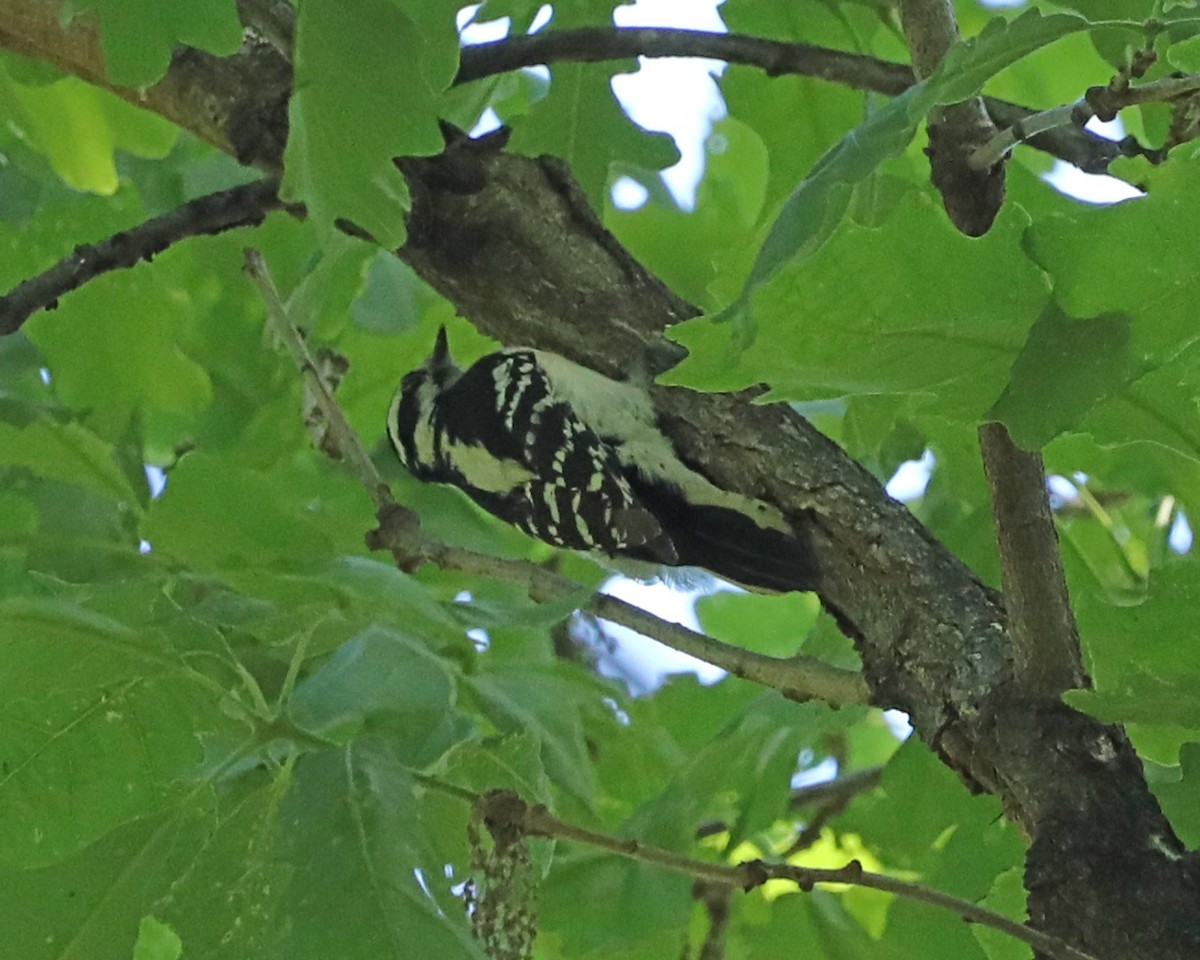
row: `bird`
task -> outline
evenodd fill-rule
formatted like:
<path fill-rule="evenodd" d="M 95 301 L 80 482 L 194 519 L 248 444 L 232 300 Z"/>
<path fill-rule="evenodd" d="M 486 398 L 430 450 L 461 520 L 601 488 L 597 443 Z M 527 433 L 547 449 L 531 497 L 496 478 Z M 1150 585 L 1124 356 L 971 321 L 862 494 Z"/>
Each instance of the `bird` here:
<path fill-rule="evenodd" d="M 805 537 L 771 504 L 721 489 L 682 461 L 669 437 L 660 428 L 648 390 L 634 382 L 618 382 L 551 352 L 527 347 L 508 347 L 486 354 L 464 369 L 454 361 L 444 325 L 426 362 L 402 376 L 387 413 L 387 435 L 400 461 L 418 480 L 454 485 L 487 512 L 551 545 L 600 555 L 619 571 L 642 576 L 699 568 L 749 589 L 770 592 L 813 590 L 818 570 Z"/>

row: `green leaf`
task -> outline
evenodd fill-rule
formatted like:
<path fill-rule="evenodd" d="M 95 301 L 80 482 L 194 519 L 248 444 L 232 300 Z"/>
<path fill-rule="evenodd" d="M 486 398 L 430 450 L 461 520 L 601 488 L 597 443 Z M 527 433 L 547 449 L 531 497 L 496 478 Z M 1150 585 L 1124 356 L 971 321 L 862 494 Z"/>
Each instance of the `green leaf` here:
<path fill-rule="evenodd" d="M 60 423 L 42 417 L 20 430 L 0 421 L 0 464 L 24 466 L 46 477 L 81 485 L 136 510 L 141 499 L 115 460 L 113 446 L 74 422 Z"/>
<path fill-rule="evenodd" d="M 184 957 L 206 960 L 232 960 L 259 955 L 275 937 L 273 926 L 281 920 L 279 912 L 295 868 L 282 852 L 283 823 L 280 808 L 293 782 L 291 763 L 279 767 L 243 771 L 234 782 L 223 784 L 221 804 L 202 835 L 190 847 L 185 843 L 179 845 L 186 853 L 159 889 L 155 910 L 178 932 L 187 949 Z M 151 873 L 135 863 L 126 870 L 127 874 Z"/>
<path fill-rule="evenodd" d="M 92 10 L 100 17 L 105 58 L 112 80 L 117 84 L 134 87 L 146 87 L 159 79 L 166 71 L 177 44 L 199 48 L 220 56 L 229 56 L 236 51 L 242 40 L 242 27 L 234 4 L 229 0 L 190 0 L 186 3 L 160 3 L 155 0 L 73 0 L 71 14 Z"/>
<path fill-rule="evenodd" d="M 44 361 L 22 330 L 0 340 L 0 404 L 5 400 L 24 401 L 20 408 L 24 410 L 44 406 L 49 399 L 50 393 L 48 385 L 43 382 L 40 371 Z M 0 405 L 4 419 L 10 418 L 4 407 Z M 0 189 L 4 184 L 0 178 Z"/>
<path fill-rule="evenodd" d="M 528 802 L 550 804 L 552 796 L 545 770 L 540 758 L 540 746 L 536 737 L 529 732 L 505 736 L 464 742 L 455 746 L 443 759 L 441 776 L 445 780 L 482 794 L 492 790 L 504 788 L 512 789 Z"/>
<path fill-rule="evenodd" d="M 526 32 L 544 4 L 540 0 L 485 0 L 472 17 L 473 22 L 485 22 L 508 17 L 512 18 L 512 33 L 519 34 Z"/>
<path fill-rule="evenodd" d="M 275 476 L 248 469 L 234 461 L 198 451 L 184 458 L 170 474 L 167 490 L 152 505 L 142 526 L 142 535 L 159 550 L 191 564 L 195 569 L 213 571 L 243 568 L 297 570 L 333 555 L 331 539 L 319 528 L 289 482 L 286 470 Z"/>
<path fill-rule="evenodd" d="M 1167 60 L 1177 69 L 1189 73 L 1193 73 L 1200 70 L 1200 34 L 1169 46 L 1166 51 Z"/>
<path fill-rule="evenodd" d="M 934 106 L 955 102 L 974 95 L 988 78 L 1029 53 L 1064 36 L 1090 27 L 1085 19 L 1069 14 L 1043 15 L 1033 8 L 1011 22 L 996 17 L 978 37 L 955 44 L 933 76 L 891 100 L 829 150 L 815 165 L 788 200 L 764 242 L 732 314 L 737 315 L 747 310 L 752 292 L 785 264 L 814 254 L 832 234 L 849 205 L 852 186 L 870 176 L 883 160 L 902 151 L 915 135 L 918 125 Z"/>
<path fill-rule="evenodd" d="M 773 691 L 760 695 L 729 721 L 704 747 L 691 753 L 661 794 L 634 814 L 627 825 L 632 833 L 674 849 L 690 849 L 701 823 L 710 819 L 727 825 L 726 849 L 731 850 L 754 833 L 769 827 L 786 814 L 792 776 L 798 771 L 800 751 L 814 743 L 821 731 L 843 727 L 858 713 L 836 716 L 824 705 L 792 703 Z"/>
<path fill-rule="evenodd" d="M 697 601 L 696 612 L 706 633 L 723 641 L 775 657 L 788 657 L 797 653 L 815 624 L 821 608 L 815 595 L 793 593 L 770 597 L 723 591 L 702 597 Z"/>
<path fill-rule="evenodd" d="M 195 318 L 190 315 L 188 300 L 157 274 L 135 270 L 104 275 L 70 294 L 54 312 L 35 315 L 25 326 L 28 335 L 41 351 L 54 379 L 57 396 L 75 410 L 88 412 L 87 423 L 101 435 L 116 438 L 134 414 L 165 413 L 177 416 L 195 415 L 211 400 L 211 384 L 203 368 L 188 356 L 179 342 Z"/>
<path fill-rule="evenodd" d="M 963 831 L 973 838 L 974 855 L 980 855 L 979 834 L 1000 816 L 997 801 L 991 797 L 972 797 L 965 793 L 955 776 L 917 739 L 911 737 L 896 752 L 887 765 L 881 787 L 872 793 L 858 798 L 851 809 L 839 819 L 840 829 L 859 834 L 867 847 L 886 859 L 888 867 L 922 871 L 937 867 L 948 830 Z M 960 877 L 958 882 L 969 881 L 965 888 L 972 897 L 983 897 L 996 874 L 979 874 Z"/>
<path fill-rule="evenodd" d="M 134 960 L 178 960 L 182 955 L 182 942 L 176 932 L 168 925 L 152 916 L 147 916 L 142 919 L 139 929 L 138 937 L 134 950 Z"/>
<path fill-rule="evenodd" d="M 344 960 L 427 957 L 449 960 L 487 960 L 468 929 L 465 904 L 450 892 L 450 881 L 428 837 L 413 826 L 423 823 L 447 797 L 417 796 L 412 778 L 383 738 L 365 737 L 348 746 L 303 757 L 296 763 L 293 786 L 282 806 L 279 821 L 287 825 L 280 852 L 293 867 L 291 882 L 279 904 L 275 928 L 257 955 L 264 960 L 293 960 L 298 957 Z"/>
<path fill-rule="evenodd" d="M 1070 34 L 1094 28 L 1098 25 L 1074 14 L 1064 13 L 1043 14 L 1038 8 L 1032 8 L 1010 20 L 1000 16 L 992 19 L 977 36 L 955 43 L 947 53 L 929 85 L 936 90 L 937 103 L 954 103 L 978 93 L 986 81 L 1002 70 L 1033 52 Z"/>
<path fill-rule="evenodd" d="M 25 540 L 33 534 L 38 524 L 38 515 L 35 507 L 27 498 L 6 490 L 0 490 L 0 544 L 7 545 Z"/>
<path fill-rule="evenodd" d="M 602 693 L 599 686 L 581 680 L 560 665 L 497 663 L 490 657 L 482 662 L 487 672 L 462 678 L 462 686 L 473 694 L 473 706 L 501 732 L 509 734 L 526 734 L 538 738 L 543 763 L 555 785 L 571 794 L 585 809 L 592 805 L 597 784 L 584 733 L 582 713 L 599 708 Z"/>
<path fill-rule="evenodd" d="M 29 866 L 49 864 L 73 854 L 123 822 L 162 810 L 179 796 L 184 776 L 199 758 L 196 726 L 210 709 L 203 703 L 212 696 L 160 638 L 124 627 L 115 621 L 63 604 L 15 599 L 0 602 L 0 801 L 0 816 L 7 825 L 0 838 L 0 861 Z"/>
<path fill-rule="evenodd" d="M 1179 838 L 1188 849 L 1194 849 L 1200 841 L 1200 742 L 1191 742 L 1183 745 L 1180 751 L 1180 764 L 1179 779 L 1175 782 L 1158 783 L 1154 785 L 1154 792 Z"/>
<path fill-rule="evenodd" d="M 611 90 L 610 81 L 614 66 L 562 63 L 554 66 L 549 94 L 528 115 L 514 122 L 514 131 L 508 146 L 514 151 L 533 156 L 550 154 L 563 160 L 570 166 L 572 175 L 597 209 L 603 208 L 612 163 L 620 161 L 648 170 L 660 170 L 677 162 L 680 154 L 667 134 L 648 132 L 636 125 L 621 108 Z"/>
<path fill-rule="evenodd" d="M 420 318 L 436 299 L 436 294 L 415 273 L 410 267 L 388 251 L 379 251 L 369 264 L 363 289 L 351 308 L 351 317 L 358 327 L 371 333 L 383 335 L 409 332 L 415 329 Z"/>
<path fill-rule="evenodd" d="M 821 960 L 837 954 L 829 954 L 821 949 L 819 932 L 812 918 L 813 907 L 810 895 L 801 893 L 787 893 L 768 900 L 756 891 L 736 898 L 730 926 L 731 940 L 741 945 L 745 951 L 746 960 L 774 960 L 795 950 L 797 944 L 803 944 L 814 960 Z"/>
<path fill-rule="evenodd" d="M 1125 387 L 1135 376 L 1136 362 L 1130 354 L 1130 319 L 1127 315 L 1107 314 L 1079 320 L 1066 315 L 1052 303 L 1033 326 L 1023 349 L 1014 362 L 1010 382 L 987 416 L 1005 422 L 1017 445 L 1036 451 L 1062 432 L 1075 426 L 1091 409 Z"/>
<path fill-rule="evenodd" d="M 1106 720 L 1200 729 L 1200 655 L 1191 641 L 1190 625 L 1200 619 L 1200 592 L 1192 563 L 1178 562 L 1153 573 L 1145 599 L 1135 605 L 1116 607 L 1090 592 L 1076 597 L 1077 617 L 1095 686 L 1093 691 L 1073 691 L 1067 696 L 1071 703 Z"/>
<path fill-rule="evenodd" d="M 988 908 L 994 910 L 1023 923 L 1027 917 L 1026 904 L 1026 892 L 1023 885 L 1022 870 L 1013 868 L 1000 873 L 982 904 Z M 1028 946 L 1003 932 L 983 925 L 972 925 L 972 932 L 983 948 L 989 960 L 1028 960 L 1031 951 Z"/>
<path fill-rule="evenodd" d="M 123 825 L 65 861 L 37 869 L 19 869 L 0 862 L 0 908 L 6 918 L 5 949 L 22 960 L 130 960 L 142 918 L 151 912 L 164 917 L 188 944 L 188 958 L 215 957 L 202 951 L 207 943 L 192 936 L 190 929 L 156 903 L 178 876 L 179 862 L 202 851 L 213 826 L 210 793 L 204 791 L 179 808 Z"/>
<path fill-rule="evenodd" d="M 458 43 L 451 6 L 364 0 L 351 12 L 336 0 L 307 0 L 299 6 L 295 48 L 296 92 L 291 101 L 289 139 L 285 154 L 284 196 L 304 203 L 320 229 L 331 234 L 335 219 L 345 218 L 367 232 L 384 248 L 399 248 L 405 237 L 404 218 L 410 203 L 407 183 L 392 161 L 394 157 L 438 154 L 444 146 L 438 124 L 439 96 L 450 85 L 456 68 Z"/>
<path fill-rule="evenodd" d="M 1173 358 L 1135 380 L 1114 396 L 1091 410 L 1079 425 L 1079 429 L 1088 433 L 1102 446 L 1137 446 L 1153 455 L 1164 453 L 1186 457 L 1193 463 L 1200 462 L 1200 406 L 1194 400 L 1200 393 L 1200 341 L 1191 344 Z M 1188 484 L 1175 484 L 1181 497 L 1190 499 L 1192 487 Z M 1153 451 L 1154 446 L 1165 448 L 1160 452 Z"/>
<path fill-rule="evenodd" d="M 116 165 L 116 150 L 126 150 L 141 156 L 162 159 L 178 139 L 178 128 L 160 117 L 132 106 L 103 90 L 72 77 L 61 79 L 49 85 L 27 86 L 10 79 L 0 70 L 0 107 L 45 156 L 64 181 L 74 189 L 109 195 L 116 191 L 119 181 Z"/>
<path fill-rule="evenodd" d="M 910 191 L 881 226 L 867 228 L 846 220 L 818 254 L 791 264 L 758 290 L 753 306 L 759 336 L 742 350 L 736 326 L 708 317 L 674 325 L 670 335 L 689 349 L 689 357 L 662 378 L 663 382 L 710 390 L 734 390 L 765 381 L 773 387 L 769 399 L 808 400 L 863 394 L 906 394 L 938 414 L 974 422 L 999 396 L 1012 364 L 1049 295 L 1044 277 L 1022 252 L 1021 240 L 1029 218 L 1012 203 L 1003 210 L 986 238 L 968 239 L 953 229 L 938 204 L 923 192 Z M 910 242 L 915 230 L 923 237 L 920 245 Z"/>
<path fill-rule="evenodd" d="M 1109 313 L 1129 315 L 1128 369 L 1124 376 L 1137 378 L 1094 409 L 1080 426 L 1103 444 L 1144 441 L 1157 442 L 1194 459 L 1200 458 L 1200 411 L 1194 403 L 1181 402 L 1181 390 L 1200 377 L 1200 339 L 1189 304 L 1198 290 L 1195 272 L 1186 264 L 1187 220 L 1200 210 L 1200 191 L 1192 174 L 1199 161 L 1182 159 L 1170 167 L 1149 197 L 1104 208 L 1081 208 L 1071 217 L 1058 217 L 1040 222 L 1030 231 L 1030 251 L 1053 278 L 1055 299 L 1067 315 L 1085 317 Z M 1130 272 L 1124 251 L 1132 245 L 1139 249 L 1139 268 Z"/>
<path fill-rule="evenodd" d="M 605 223 L 628 249 L 667 283 L 678 294 L 696 303 L 707 303 L 714 279 L 737 270 L 751 251 L 764 200 L 770 158 L 758 133 L 731 115 L 717 122 L 705 143 L 705 172 L 697 188 L 695 209 L 683 210 L 661 184 L 651 184 L 651 200 L 633 211 L 614 208 L 609 197 L 605 213 Z M 645 173 L 634 171 L 644 181 Z"/>
<path fill-rule="evenodd" d="M 1029 232 L 1032 255 L 1052 276 L 1056 300 L 1069 315 L 1083 317 L 1110 312 L 1126 313 L 1132 318 L 1130 350 L 1146 370 L 1165 362 L 1199 338 L 1187 301 L 1199 283 L 1185 266 L 1186 252 L 1179 247 L 1187 242 L 1186 220 L 1200 210 L 1200 186 L 1196 182 L 1195 171 L 1200 168 L 1200 159 L 1182 159 L 1163 171 L 1165 177 L 1147 197 L 1103 207 L 1080 207 L 1073 217 L 1056 217 L 1038 224 Z M 1130 272 L 1126 253 L 1129 243 L 1138 246 L 1140 268 Z"/>
<path fill-rule="evenodd" d="M 399 757 L 413 767 L 423 767 L 438 759 L 455 742 L 465 736 L 462 716 L 455 708 L 455 686 L 447 666 L 421 644 L 397 632 L 373 626 L 345 643 L 328 663 L 297 687 L 289 703 L 289 715 L 300 727 L 324 738 L 346 743 L 369 722 L 383 720 L 399 734 L 391 745 Z"/>
<path fill-rule="evenodd" d="M 656 957 L 675 956 L 687 927 L 690 911 L 689 878 L 616 856 L 586 852 L 558 861 L 539 891 L 539 925 L 541 934 L 563 944 L 563 955 L 589 958 L 628 957 Z M 587 904 L 586 917 L 580 917 L 580 904 Z"/>

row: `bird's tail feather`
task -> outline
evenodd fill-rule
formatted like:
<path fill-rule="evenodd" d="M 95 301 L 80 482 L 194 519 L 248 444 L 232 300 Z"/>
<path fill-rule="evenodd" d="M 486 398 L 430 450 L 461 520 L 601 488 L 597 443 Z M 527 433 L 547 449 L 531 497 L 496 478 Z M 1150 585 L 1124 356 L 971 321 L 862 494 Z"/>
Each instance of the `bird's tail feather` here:
<path fill-rule="evenodd" d="M 697 566 L 748 588 L 781 592 L 813 590 L 817 583 L 818 571 L 814 556 L 802 532 L 790 533 L 760 526 L 745 514 L 729 508 L 689 503 L 673 491 L 642 486 L 635 492 L 657 517 L 674 545 L 680 566 Z"/>

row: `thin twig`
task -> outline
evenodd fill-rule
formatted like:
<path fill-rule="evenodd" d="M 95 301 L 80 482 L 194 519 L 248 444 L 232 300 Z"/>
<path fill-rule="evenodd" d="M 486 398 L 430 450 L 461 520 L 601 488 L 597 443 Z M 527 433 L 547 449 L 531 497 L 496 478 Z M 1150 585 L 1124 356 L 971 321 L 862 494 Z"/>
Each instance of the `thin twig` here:
<path fill-rule="evenodd" d="M 836 798 L 848 800 L 859 794 L 873 789 L 881 783 L 884 767 L 874 766 L 861 770 L 850 772 L 836 778 L 795 788 L 790 797 L 789 805 L 793 810 L 814 803 L 824 803 Z"/>
<path fill-rule="evenodd" d="M 708 882 L 751 890 L 774 878 L 791 881 L 807 892 L 818 884 L 838 883 L 875 889 L 951 911 L 966 921 L 991 927 L 1022 941 L 1055 960 L 1096 960 L 1089 955 L 1054 937 L 971 902 L 922 885 L 863 870 L 856 859 L 837 869 L 810 868 L 758 860 L 731 865 L 702 860 L 627 838 L 616 837 L 561 820 L 541 805 L 528 805 L 512 791 L 498 790 L 481 797 L 480 806 L 486 821 L 502 823 L 529 835 L 577 842 Z"/>
<path fill-rule="evenodd" d="M 316 403 L 330 428 L 331 442 L 355 469 L 377 507 L 390 503 L 391 497 L 389 490 L 320 373 L 312 356 L 299 332 L 289 318 L 268 271 L 261 252 L 248 248 L 244 253 L 247 272 L 254 280 L 266 305 L 269 321 L 284 343 L 315 395 Z"/>
<path fill-rule="evenodd" d="M 181 239 L 195 236 L 217 234 L 230 229 L 260 224 L 268 213 L 283 206 L 278 197 L 276 180 L 264 179 L 200 197 L 164 214 L 146 221 L 134 228 L 117 233 L 97 244 L 80 246 L 45 272 L 23 281 L 0 299 L 0 336 L 15 333 L 31 315 L 42 309 L 51 309 L 57 305 L 58 298 L 104 273 L 133 266 L 141 261 L 147 261 Z"/>
<path fill-rule="evenodd" d="M 1200 73 L 1167 78 L 1137 86 L 1127 85 L 1090 88 L 1081 101 L 1027 116 L 1008 126 L 972 154 L 969 161 L 974 169 L 986 169 L 1004 157 L 1016 145 L 1058 128 L 1074 127 L 1081 128 L 1094 117 L 1110 122 L 1124 108 L 1152 102 L 1168 102 L 1200 93 Z M 1152 153 L 1145 149 L 1132 150 L 1126 149 L 1122 152 Z"/>
<path fill-rule="evenodd" d="M 991 139 L 972 153 L 967 161 L 973 169 L 987 169 L 1007 156 L 1014 146 L 1053 129 L 1072 125 L 1082 128 L 1095 114 L 1085 102 L 1081 101 L 1075 104 L 1057 107 L 1035 114 L 1029 115 L 1002 129 Z"/>
<path fill-rule="evenodd" d="M 726 960 L 726 935 L 731 917 L 732 886 L 724 884 L 715 884 L 702 880 L 697 880 L 693 886 L 692 897 L 704 905 L 709 921 L 708 929 L 697 960 Z"/>
<path fill-rule="evenodd" d="M 592 594 L 584 586 L 531 563 L 494 557 L 423 538 L 407 510 L 396 506 L 387 487 L 318 370 L 302 338 L 289 319 L 259 251 L 246 250 L 246 268 L 262 294 L 271 321 L 312 390 L 315 403 L 329 427 L 329 448 L 337 451 L 354 468 L 380 514 L 380 528 L 369 537 L 370 547 L 392 551 L 401 567 L 407 570 L 427 561 L 439 567 L 523 585 L 533 599 L 539 602 L 576 596 L 581 598 L 581 608 L 652 638 L 673 649 L 690 654 L 731 673 L 776 690 L 796 700 L 818 699 L 834 705 L 868 703 L 868 690 L 859 672 L 836 668 L 810 657 L 774 658 L 728 644 L 657 617 L 622 600 L 603 594 Z"/>
<path fill-rule="evenodd" d="M 796 809 L 801 806 L 817 804 L 817 808 L 781 857 L 786 860 L 795 854 L 812 846 L 819 838 L 826 824 L 842 812 L 858 794 L 874 788 L 881 782 L 883 769 L 880 765 L 828 781 L 793 790 L 790 807 Z"/>
<path fill-rule="evenodd" d="M 582 597 L 580 607 L 608 621 L 626 627 L 737 676 L 778 691 L 796 701 L 816 699 L 834 706 L 869 703 L 869 692 L 859 672 L 837 668 L 811 657 L 775 658 L 729 644 L 658 617 L 619 598 L 599 593 L 590 594 L 584 586 L 528 562 L 490 556 L 432 541 L 424 541 L 417 546 L 421 559 L 442 568 L 522 584 L 534 599 L 541 602 L 575 596 Z M 395 537 L 386 523 L 372 536 L 372 546 L 382 549 L 412 549 L 407 530 Z"/>

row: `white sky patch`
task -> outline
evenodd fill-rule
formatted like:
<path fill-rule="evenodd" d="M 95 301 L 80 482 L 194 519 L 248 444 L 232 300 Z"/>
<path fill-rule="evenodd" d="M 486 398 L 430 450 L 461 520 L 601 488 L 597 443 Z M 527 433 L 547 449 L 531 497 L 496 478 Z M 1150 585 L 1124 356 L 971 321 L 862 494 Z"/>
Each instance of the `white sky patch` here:
<path fill-rule="evenodd" d="M 1056 474 L 1052 474 L 1047 479 L 1047 485 L 1052 495 L 1059 497 L 1066 501 L 1072 501 L 1078 498 L 1078 490 L 1075 484 L 1067 478 Z"/>
<path fill-rule="evenodd" d="M 887 493 L 895 499 L 904 502 L 915 499 L 923 495 L 928 485 L 935 463 L 935 458 L 932 452 L 927 449 L 919 460 L 910 460 L 900 465 L 886 486 Z"/>
<path fill-rule="evenodd" d="M 482 652 L 486 650 L 490 647 L 490 637 L 486 630 L 482 628 L 471 628 L 466 631 L 466 635 L 473 643 L 477 652 Z"/>
<path fill-rule="evenodd" d="M 674 138 L 681 155 L 680 161 L 663 172 L 663 179 L 681 205 L 690 209 L 694 204 L 696 188 L 704 169 L 704 144 L 714 120 L 723 115 L 724 107 L 713 77 L 724 69 L 723 61 L 694 58 L 649 59 L 639 58 L 640 68 L 636 73 L 619 75 L 613 78 L 612 84 L 615 95 L 632 119 L 647 130 L 666 132 Z M 717 10 L 717 0 L 639 0 L 634 4 L 616 8 L 613 19 L 618 26 L 670 26 L 718 32 L 727 32 Z"/>
<path fill-rule="evenodd" d="M 1142 192 L 1124 181 L 1111 176 L 1088 174 L 1059 159 L 1052 170 L 1044 176 L 1045 181 L 1064 194 L 1089 203 L 1108 204 L 1143 196 Z M 1087 123 L 1087 129 L 1108 139 L 1119 140 L 1125 136 L 1125 129 L 1119 117 L 1110 122 L 1102 122 L 1094 118 Z"/>
<path fill-rule="evenodd" d="M 1194 542 L 1194 534 L 1185 514 L 1182 510 L 1178 510 L 1175 515 L 1168 538 L 1168 543 L 1176 553 L 1184 554 L 1190 551 Z"/>
<path fill-rule="evenodd" d="M 474 18 L 481 5 L 477 4 L 461 8 L 455 17 L 462 44 L 477 44 L 499 40 L 507 36 L 511 27 L 511 18 L 507 17 L 475 23 Z"/>
<path fill-rule="evenodd" d="M 894 709 L 884 711 L 884 718 L 893 734 L 901 741 L 906 740 L 914 731 L 907 713 Z"/>
<path fill-rule="evenodd" d="M 159 467 L 149 464 L 144 464 L 144 470 L 152 499 L 157 499 L 163 492 L 167 482 L 167 478 L 165 472 Z"/>
<path fill-rule="evenodd" d="M 619 646 L 614 657 L 620 661 L 636 689 L 653 689 L 660 685 L 668 674 L 694 672 L 702 683 L 713 683 L 725 676 L 723 670 L 667 647 L 632 630 L 605 621 L 605 634 Z M 695 611 L 695 601 L 701 591 L 682 592 L 662 583 L 645 583 L 618 576 L 607 581 L 601 589 L 604 593 L 624 600 L 665 620 L 683 625 L 698 631 L 700 627 Z"/>
<path fill-rule="evenodd" d="M 792 788 L 798 788 L 831 781 L 837 777 L 839 770 L 839 764 L 831 757 L 827 757 L 815 766 L 799 771 L 792 776 L 791 783 Z"/>
<path fill-rule="evenodd" d="M 649 199 L 649 192 L 645 186 L 629 177 L 621 177 L 614 184 L 612 190 L 612 198 L 615 208 L 623 210 L 634 210 L 642 206 Z"/>

